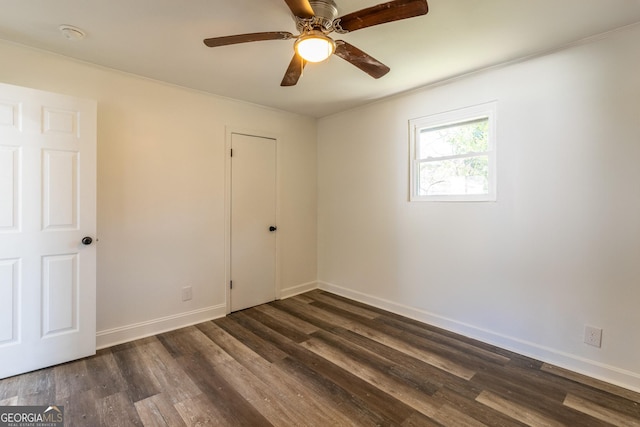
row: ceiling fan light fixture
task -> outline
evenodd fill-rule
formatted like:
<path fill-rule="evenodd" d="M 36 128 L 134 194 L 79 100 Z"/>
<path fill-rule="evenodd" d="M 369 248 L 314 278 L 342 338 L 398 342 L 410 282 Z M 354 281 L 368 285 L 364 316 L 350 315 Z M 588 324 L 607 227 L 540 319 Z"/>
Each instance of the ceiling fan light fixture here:
<path fill-rule="evenodd" d="M 316 30 L 312 30 L 298 37 L 294 45 L 294 48 L 297 54 L 308 62 L 321 62 L 325 60 L 334 53 L 336 46 L 335 42 L 329 37 L 320 31 Z"/>

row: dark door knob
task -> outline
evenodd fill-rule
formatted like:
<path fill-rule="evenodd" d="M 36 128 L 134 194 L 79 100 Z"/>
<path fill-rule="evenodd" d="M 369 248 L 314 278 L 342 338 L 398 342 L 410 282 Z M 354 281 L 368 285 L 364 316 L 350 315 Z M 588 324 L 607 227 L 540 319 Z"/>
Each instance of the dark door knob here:
<path fill-rule="evenodd" d="M 270 232 L 276 231 L 277 229 L 277 227 L 275 226 L 270 226 L 269 229 Z"/>
<path fill-rule="evenodd" d="M 91 237 L 87 236 L 83 238 L 82 237 L 81 243 L 85 245 L 90 245 L 93 241 Z"/>

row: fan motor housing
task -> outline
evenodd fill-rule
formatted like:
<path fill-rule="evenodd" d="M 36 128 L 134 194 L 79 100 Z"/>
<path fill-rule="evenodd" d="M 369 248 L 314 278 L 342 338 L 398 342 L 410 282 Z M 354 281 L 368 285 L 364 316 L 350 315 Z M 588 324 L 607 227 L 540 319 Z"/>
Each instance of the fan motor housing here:
<path fill-rule="evenodd" d="M 321 27 L 325 30 L 330 30 L 332 26 L 334 20 L 338 14 L 338 10 L 336 4 L 333 0 L 310 0 L 309 2 L 315 14 L 314 20 L 313 24 Z"/>

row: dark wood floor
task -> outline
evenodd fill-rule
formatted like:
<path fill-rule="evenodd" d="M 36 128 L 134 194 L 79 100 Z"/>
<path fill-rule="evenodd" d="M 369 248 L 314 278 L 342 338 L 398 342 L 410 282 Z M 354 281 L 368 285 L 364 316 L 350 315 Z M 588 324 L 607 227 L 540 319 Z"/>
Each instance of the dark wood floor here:
<path fill-rule="evenodd" d="M 67 426 L 196 426 L 213 425 L 238 426 L 340 426 L 345 425 L 446 426 L 640 426 L 640 395 L 414 321 L 321 291 L 313 291 L 303 295 L 238 312 L 227 317 L 103 350 L 93 357 L 0 381 L 0 405 L 64 405 Z"/>

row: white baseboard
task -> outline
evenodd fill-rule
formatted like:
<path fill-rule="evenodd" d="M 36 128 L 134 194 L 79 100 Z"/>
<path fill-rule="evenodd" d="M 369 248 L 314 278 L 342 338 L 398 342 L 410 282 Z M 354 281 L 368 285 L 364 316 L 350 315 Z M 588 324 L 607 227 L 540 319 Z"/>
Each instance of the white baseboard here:
<path fill-rule="evenodd" d="M 318 288 L 318 282 L 312 281 L 314 282 L 310 282 L 283 289 L 281 289 L 279 299 L 284 299 L 306 292 L 313 290 Z"/>
<path fill-rule="evenodd" d="M 214 319 L 226 316 L 226 304 L 220 304 L 220 305 L 208 307 L 201 309 L 160 318 L 97 332 L 96 337 L 97 350 L 120 344 L 162 333 Z M 280 290 L 279 298 L 284 299 L 318 288 L 318 283 L 314 281 Z"/>
<path fill-rule="evenodd" d="M 544 362 L 634 391 L 640 393 L 640 374 L 615 367 L 526 341 L 504 335 L 451 319 L 440 316 L 415 308 L 325 282 L 319 281 L 317 285 L 319 289 L 345 297 L 416 320 L 490 344 Z"/>
<path fill-rule="evenodd" d="M 164 317 L 121 327 L 100 331 L 96 333 L 96 344 L 98 350 L 142 338 L 162 333 L 203 322 L 226 316 L 226 309 L 225 304 L 222 304 L 192 311 Z"/>

